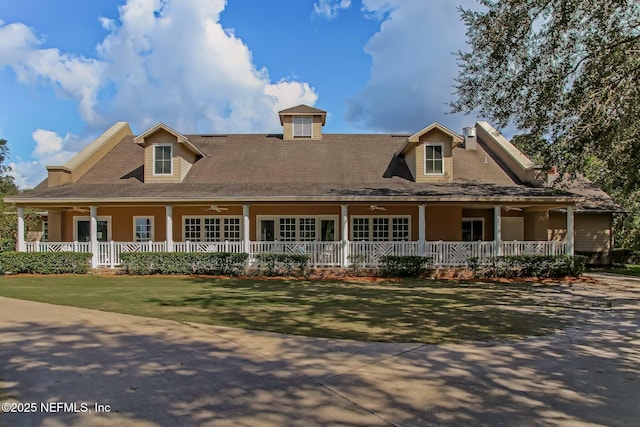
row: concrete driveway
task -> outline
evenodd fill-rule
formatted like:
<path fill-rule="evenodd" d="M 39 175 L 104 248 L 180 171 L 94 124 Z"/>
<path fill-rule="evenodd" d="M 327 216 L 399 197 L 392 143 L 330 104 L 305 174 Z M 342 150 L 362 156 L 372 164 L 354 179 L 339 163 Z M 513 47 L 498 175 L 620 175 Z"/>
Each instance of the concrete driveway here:
<path fill-rule="evenodd" d="M 460 425 L 515 426 L 636 426 L 640 417 L 640 280 L 598 276 L 602 283 L 574 284 L 564 298 L 594 298 L 607 303 L 577 309 L 575 326 L 551 336 L 515 341 L 445 345 L 389 344 L 307 338 L 175 322 L 0 298 L 0 400 L 6 413 L 0 413 L 0 426 L 337 426 L 456 426 Z"/>

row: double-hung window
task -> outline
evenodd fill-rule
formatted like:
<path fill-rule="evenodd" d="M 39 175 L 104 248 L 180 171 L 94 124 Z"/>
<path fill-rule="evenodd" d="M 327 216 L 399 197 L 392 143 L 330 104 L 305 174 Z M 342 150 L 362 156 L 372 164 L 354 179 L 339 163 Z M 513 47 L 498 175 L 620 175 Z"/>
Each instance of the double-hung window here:
<path fill-rule="evenodd" d="M 424 148 L 424 154 L 425 158 L 424 167 L 424 171 L 425 175 L 442 175 L 444 172 L 444 146 L 441 144 L 427 144 Z"/>
<path fill-rule="evenodd" d="M 153 171 L 154 175 L 172 175 L 172 145 L 154 145 L 153 150 L 154 157 L 153 162 Z"/>
<path fill-rule="evenodd" d="M 293 116 L 293 137 L 312 137 L 312 116 Z"/>
<path fill-rule="evenodd" d="M 153 217 L 134 217 L 134 242 L 145 242 L 153 240 Z"/>

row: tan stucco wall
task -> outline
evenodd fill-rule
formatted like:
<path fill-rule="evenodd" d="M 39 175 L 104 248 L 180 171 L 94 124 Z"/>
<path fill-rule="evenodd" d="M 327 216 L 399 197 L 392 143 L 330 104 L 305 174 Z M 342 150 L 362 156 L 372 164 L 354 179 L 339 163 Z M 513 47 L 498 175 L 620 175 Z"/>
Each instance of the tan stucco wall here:
<path fill-rule="evenodd" d="M 460 241 L 462 237 L 462 208 L 454 206 L 428 206 L 426 208 L 426 240 L 431 241 L 436 241 L 440 240 L 447 241 Z"/>
<path fill-rule="evenodd" d="M 48 239 L 52 242 L 56 242 L 63 241 L 62 226 L 62 216 L 61 212 L 55 211 L 48 211 Z"/>
<path fill-rule="evenodd" d="M 610 250 L 610 214 L 578 214 L 576 220 L 576 233 L 575 237 L 576 251 L 580 252 L 585 251 L 589 251 L 606 252 Z"/>
<path fill-rule="evenodd" d="M 549 221 L 549 216 L 548 211 L 533 211 L 533 212 L 524 212 L 524 239 L 534 241 L 543 241 L 548 239 Z"/>
<path fill-rule="evenodd" d="M 574 226 L 575 230 L 575 250 L 578 252 L 607 252 L 611 249 L 610 245 L 611 231 L 611 213 L 606 213 L 598 214 L 576 213 Z M 552 212 L 549 215 L 549 238 L 555 240 L 564 240 L 566 233 L 566 216 L 564 213 Z"/>

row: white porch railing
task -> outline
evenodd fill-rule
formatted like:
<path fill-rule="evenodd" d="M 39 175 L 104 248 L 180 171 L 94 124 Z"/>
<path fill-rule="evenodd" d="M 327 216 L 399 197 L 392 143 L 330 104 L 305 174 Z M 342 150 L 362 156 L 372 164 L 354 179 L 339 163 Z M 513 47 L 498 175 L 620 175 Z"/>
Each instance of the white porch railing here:
<path fill-rule="evenodd" d="M 309 256 L 309 265 L 316 267 L 339 267 L 341 264 L 341 259 L 342 251 L 341 242 L 283 242 L 261 241 L 250 242 L 250 261 L 255 262 L 255 255 L 263 253 L 274 253 L 301 254 Z"/>
<path fill-rule="evenodd" d="M 400 256 L 419 255 L 419 242 L 412 241 L 410 242 L 374 242 L 367 241 L 363 242 L 349 242 L 349 248 L 350 264 L 357 260 L 363 262 L 364 265 L 374 267 L 379 265 L 381 257 L 386 256 Z"/>
<path fill-rule="evenodd" d="M 487 241 L 471 242 L 451 242 L 440 241 L 436 242 L 426 242 L 426 248 L 425 255 L 433 259 L 433 264 L 437 266 L 464 266 L 469 258 L 487 258 L 495 255 L 495 246 L 494 242 Z"/>
<path fill-rule="evenodd" d="M 90 242 L 79 242 L 25 242 L 26 252 L 90 252 Z"/>
<path fill-rule="evenodd" d="M 502 255 L 508 256 L 513 255 L 546 255 L 550 256 L 563 255 L 567 253 L 567 244 L 563 241 L 550 241 L 546 242 L 536 241 L 513 241 L 509 242 L 501 242 L 502 251 Z"/>
<path fill-rule="evenodd" d="M 349 264 L 357 260 L 367 266 L 375 267 L 379 265 L 381 257 L 385 255 L 423 255 L 432 258 L 434 266 L 465 266 L 469 258 L 476 257 L 482 259 L 497 255 L 495 243 L 490 241 L 470 242 L 424 242 L 424 248 L 418 241 L 402 242 L 366 242 L 348 242 Z M 170 249 L 166 242 L 98 242 L 97 267 L 114 267 L 120 265 L 120 254 L 124 252 L 168 252 L 171 248 L 174 252 L 246 252 L 244 242 L 174 242 Z M 342 265 L 343 253 L 343 245 L 341 241 L 329 242 L 272 242 L 250 242 L 248 250 L 250 263 L 254 263 L 256 254 L 270 253 L 304 254 L 309 256 L 309 265 L 313 267 L 338 267 Z M 564 255 L 568 251 L 566 242 L 544 241 L 514 241 L 500 243 L 499 249 L 500 255 Z M 26 242 L 25 247 L 27 252 L 91 252 L 90 242 Z"/>

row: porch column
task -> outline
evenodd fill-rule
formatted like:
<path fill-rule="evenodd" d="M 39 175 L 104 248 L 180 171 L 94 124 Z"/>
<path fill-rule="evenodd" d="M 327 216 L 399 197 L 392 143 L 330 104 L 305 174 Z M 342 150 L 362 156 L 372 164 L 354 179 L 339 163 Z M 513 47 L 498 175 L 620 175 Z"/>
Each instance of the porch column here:
<path fill-rule="evenodd" d="M 93 255 L 91 264 L 94 269 L 98 266 L 99 258 L 98 248 L 97 225 L 97 206 L 90 206 L 90 249 Z"/>
<path fill-rule="evenodd" d="M 174 252 L 173 231 L 172 205 L 165 205 L 166 217 L 166 238 L 167 252 Z"/>
<path fill-rule="evenodd" d="M 425 206 L 426 205 L 422 204 L 418 206 L 419 235 L 418 250 L 420 256 L 426 256 L 426 216 L 425 212 L 426 212 Z"/>
<path fill-rule="evenodd" d="M 243 207 L 243 236 L 244 252 L 250 254 L 250 222 L 249 211 L 250 205 L 246 204 Z"/>
<path fill-rule="evenodd" d="M 344 204 L 341 207 L 341 214 L 342 242 L 341 240 L 342 248 L 342 259 L 341 266 L 346 269 L 349 265 L 349 243 L 348 234 L 349 230 L 348 223 L 348 205 Z"/>
<path fill-rule="evenodd" d="M 18 220 L 17 235 L 16 239 L 17 249 L 18 252 L 26 252 L 25 236 L 24 213 L 24 208 L 20 207 L 17 208 Z"/>
<path fill-rule="evenodd" d="M 501 206 L 495 206 L 494 209 L 494 251 L 495 255 L 500 256 L 502 255 L 502 249 L 501 242 L 502 238 L 501 227 Z"/>
<path fill-rule="evenodd" d="M 575 254 L 575 228 L 574 223 L 575 219 L 574 212 L 574 208 L 575 207 L 571 206 L 567 208 L 567 233 L 566 237 L 567 245 L 567 255 L 572 256 Z"/>

